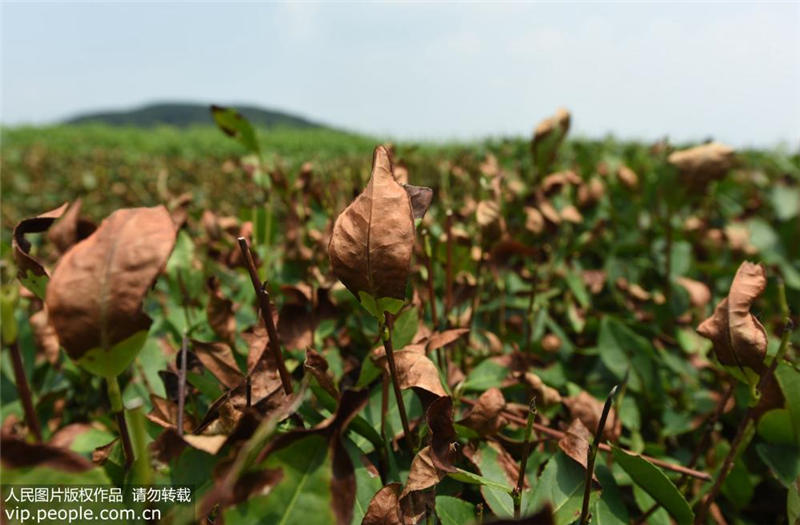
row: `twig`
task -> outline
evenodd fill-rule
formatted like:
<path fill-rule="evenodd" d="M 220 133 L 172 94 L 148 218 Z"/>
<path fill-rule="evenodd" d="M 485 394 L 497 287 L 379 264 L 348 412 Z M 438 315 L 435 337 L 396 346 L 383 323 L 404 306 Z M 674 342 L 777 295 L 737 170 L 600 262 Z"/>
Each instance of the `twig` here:
<path fill-rule="evenodd" d="M 724 409 L 734 392 L 735 388 L 735 384 L 731 382 L 727 390 L 720 400 L 714 412 L 706 422 L 704 433 L 693 454 L 687 466 L 693 469 L 699 458 L 706 449 L 708 441 L 717 422 L 724 411 Z M 684 475 L 678 481 L 677 486 L 681 486 L 688 481 L 688 476 Z"/>
<path fill-rule="evenodd" d="M 246 239 L 240 236 L 237 240 L 245 261 L 259 304 L 260 311 L 269 337 L 268 347 L 275 359 L 283 388 L 286 395 L 292 394 L 293 390 L 290 377 L 284 361 L 280 346 L 278 335 L 272 316 L 271 304 L 269 294 L 265 287 L 260 282 L 253 257 Z"/>
<path fill-rule="evenodd" d="M 737 433 L 715 481 L 707 496 L 703 499 L 697 513 L 695 523 L 704 524 L 710 507 L 718 495 L 726 478 L 730 471 L 742 445 L 746 446 L 748 441 L 752 438 L 752 433 L 748 431 L 756 418 L 758 407 L 758 403 L 748 408 L 737 429 Z M 791 332 L 793 327 L 785 297 L 785 289 L 783 283 L 779 281 L 779 288 L 780 304 L 785 321 L 785 325 L 781 340 L 780 346 L 770 365 L 761 374 L 757 387 L 757 392 L 763 392 L 770 378 L 774 376 L 774 372 L 788 350 Z"/>
<path fill-rule="evenodd" d="M 444 316 L 446 320 L 453 306 L 453 285 L 452 262 L 452 232 L 453 212 L 449 208 L 446 213 L 445 229 L 446 231 L 446 272 L 445 293 Z"/>
<path fill-rule="evenodd" d="M 436 297 L 434 287 L 434 281 L 432 259 L 432 255 L 433 255 L 429 232 L 425 229 L 423 232 L 423 251 L 425 255 L 425 259 L 427 278 L 427 285 L 430 304 L 432 323 L 435 330 L 438 329 L 438 319 L 436 307 Z"/>
<path fill-rule="evenodd" d="M 598 449 L 601 442 L 602 436 L 609 412 L 619 385 L 615 385 L 611 390 L 606 399 L 604 404 L 602 413 L 595 432 L 594 439 L 591 445 L 587 450 L 587 464 L 581 513 L 579 521 L 579 525 L 587 525 L 589 518 L 589 504 L 595 463 Z"/>
<path fill-rule="evenodd" d="M 399 382 L 398 374 L 394 357 L 393 347 L 391 338 L 392 336 L 393 320 L 391 314 L 384 312 L 385 322 L 384 330 L 382 330 L 382 338 L 389 366 L 391 378 L 405 436 L 408 444 L 412 452 L 415 450 L 414 441 L 411 433 L 402 393 Z"/>
<path fill-rule="evenodd" d="M 183 426 L 185 405 L 187 362 L 187 354 L 188 338 L 185 332 L 182 337 L 180 356 L 180 364 L 178 376 L 178 402 L 177 425 L 177 432 L 179 436 L 183 436 Z"/>
<path fill-rule="evenodd" d="M 514 519 L 520 519 L 521 510 L 522 494 L 528 458 L 530 454 L 530 449 L 531 443 L 530 438 L 535 417 L 537 412 L 535 399 L 535 396 L 531 398 L 526 424 L 523 445 L 523 454 L 520 463 L 518 474 L 517 484 L 512 492 L 512 497 L 514 505 Z"/>
<path fill-rule="evenodd" d="M 115 376 L 106 379 L 110 405 L 118 426 L 124 454 L 125 458 L 125 470 L 127 471 L 131 466 L 135 460 L 130 434 L 127 426 L 122 399 L 117 377 Z"/>
<path fill-rule="evenodd" d="M 24 369 L 21 353 L 16 340 L 9 345 L 12 358 L 13 370 L 18 394 L 22 403 L 24 415 L 26 423 L 38 442 L 42 442 L 42 435 L 40 425 L 34 409 L 32 393 Z"/>
<path fill-rule="evenodd" d="M 653 464 L 665 469 L 687 475 L 705 481 L 709 481 L 712 479 L 710 475 L 704 472 L 671 463 L 644 455 L 640 456 Z M 566 434 L 563 432 L 538 423 L 534 422 L 532 427 L 535 431 L 552 439 L 562 439 Z M 507 420 L 521 426 L 526 425 L 526 420 L 506 410 L 501 413 Z M 605 452 L 611 452 L 611 447 L 604 443 L 599 443 L 598 450 Z M 467 398 L 461 398 L 461 401 L 471 406 L 475 406 L 477 402 Z M 624 449 L 622 449 L 630 454 L 637 454 Z"/>

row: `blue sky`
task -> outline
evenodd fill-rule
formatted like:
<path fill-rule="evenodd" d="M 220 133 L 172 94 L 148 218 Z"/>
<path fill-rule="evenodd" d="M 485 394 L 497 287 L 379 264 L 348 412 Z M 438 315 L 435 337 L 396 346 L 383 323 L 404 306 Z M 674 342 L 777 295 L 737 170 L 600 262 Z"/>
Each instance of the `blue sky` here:
<path fill-rule="evenodd" d="M 592 3 L 489 4 L 353 3 L 338 4 L 106 3 L 4 3 L 2 9 L 2 104 L 0 119 L 4 124 L 47 123 L 87 110 L 125 108 L 153 101 L 174 100 L 227 103 L 252 103 L 293 112 L 343 128 L 401 138 L 465 139 L 500 134 L 529 134 L 536 122 L 562 105 L 572 110 L 575 133 L 596 138 L 611 132 L 620 137 L 652 140 L 668 134 L 675 142 L 713 137 L 737 145 L 800 144 L 800 4 Z"/>

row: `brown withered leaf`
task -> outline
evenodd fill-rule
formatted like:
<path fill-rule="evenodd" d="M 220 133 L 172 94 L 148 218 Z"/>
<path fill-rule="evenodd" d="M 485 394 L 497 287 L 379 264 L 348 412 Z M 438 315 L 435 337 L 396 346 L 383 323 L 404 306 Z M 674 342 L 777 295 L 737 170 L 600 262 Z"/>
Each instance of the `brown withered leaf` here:
<path fill-rule="evenodd" d="M 558 147 L 567 135 L 570 125 L 570 114 L 565 108 L 559 108 L 553 116 L 545 119 L 539 123 L 535 129 L 531 144 L 531 149 L 533 156 L 534 163 L 541 173 L 546 173 L 548 165 L 554 160 Z"/>
<path fill-rule="evenodd" d="M 51 365 L 55 365 L 58 361 L 60 350 L 60 345 L 54 328 L 49 320 L 46 306 L 43 309 L 33 314 L 29 320 L 33 334 L 37 349 L 44 354 L 45 358 Z"/>
<path fill-rule="evenodd" d="M 532 372 L 525 372 L 520 379 L 529 386 L 534 393 L 538 404 L 548 406 L 561 402 L 562 400 L 561 396 L 557 390 L 544 384 L 540 377 Z"/>
<path fill-rule="evenodd" d="M 176 233 L 168 211 L 162 206 L 150 208 L 121 209 L 109 216 L 91 236 L 72 247 L 61 259 L 47 288 L 46 300 L 49 316 L 61 344 L 72 358 L 78 360 L 93 348 L 107 352 L 116 344 L 149 327 L 152 320 L 140 309 L 145 294 L 164 267 L 175 243 Z M 119 363 L 113 368 L 126 367 L 128 363 Z"/>
<path fill-rule="evenodd" d="M 222 295 L 220 288 L 219 281 L 216 277 L 210 277 L 206 283 L 209 294 L 209 298 L 206 309 L 206 313 L 209 325 L 217 336 L 223 340 L 228 342 L 232 341 L 236 333 L 236 321 L 233 308 L 233 302 Z"/>
<path fill-rule="evenodd" d="M 23 440 L 2 434 L 0 438 L 0 460 L 4 468 L 10 469 L 35 467 L 40 468 L 45 467 L 66 472 L 82 472 L 94 468 L 93 464 L 81 455 L 66 449 L 46 444 L 30 444 Z"/>
<path fill-rule="evenodd" d="M 56 246 L 60 253 L 64 253 L 75 244 L 93 233 L 96 227 L 92 222 L 85 219 L 80 219 L 80 212 L 82 204 L 81 199 L 76 199 L 76 201 L 70 205 L 66 211 L 49 229 L 47 233 L 48 239 Z"/>
<path fill-rule="evenodd" d="M 400 515 L 399 497 L 402 491 L 402 484 L 396 483 L 390 483 L 380 489 L 372 498 L 362 521 L 362 525 L 404 525 Z"/>
<path fill-rule="evenodd" d="M 574 171 L 561 171 L 546 176 L 542 181 L 541 186 L 541 190 L 546 194 L 557 188 L 568 185 L 576 185 L 581 184 L 582 180 Z"/>
<path fill-rule="evenodd" d="M 186 192 L 170 200 L 168 207 L 172 219 L 176 229 L 182 228 L 188 220 L 188 216 L 189 208 L 193 200 L 193 194 L 190 192 Z"/>
<path fill-rule="evenodd" d="M 407 184 L 402 184 L 409 197 L 411 205 L 413 217 L 415 219 L 422 219 L 430 206 L 433 198 L 433 189 L 426 187 L 415 186 Z"/>
<path fill-rule="evenodd" d="M 15 262 L 18 268 L 18 277 L 23 284 L 38 296 L 43 299 L 46 279 L 48 275 L 42 263 L 30 254 L 31 244 L 26 238 L 27 234 L 39 233 L 47 231 L 59 217 L 63 215 L 70 203 L 65 203 L 61 206 L 35 217 L 24 219 L 15 226 L 12 237 L 12 245 Z"/>
<path fill-rule="evenodd" d="M 541 345 L 542 348 L 545 352 L 552 353 L 558 352 L 562 345 L 561 339 L 556 335 L 552 333 L 548 333 L 542 338 Z"/>
<path fill-rule="evenodd" d="M 59 429 L 53 434 L 48 442 L 49 445 L 61 448 L 68 449 L 73 442 L 78 436 L 87 432 L 92 429 L 92 426 L 87 423 L 73 423 Z"/>
<path fill-rule="evenodd" d="M 576 396 L 568 397 L 563 399 L 563 403 L 567 406 L 573 418 L 579 419 L 591 432 L 595 432 L 599 424 L 603 409 L 604 403 L 598 400 L 586 391 L 582 391 Z M 616 416 L 615 409 L 611 408 L 609 412 L 606 425 L 603 432 L 604 438 L 609 440 L 614 441 L 621 435 L 621 421 Z"/>
<path fill-rule="evenodd" d="M 339 399 L 339 393 L 337 389 L 332 376 L 328 371 L 329 367 L 327 360 L 319 353 L 310 348 L 306 350 L 306 359 L 304 363 L 304 369 L 314 377 L 322 388 L 327 392 L 335 399 Z"/>
<path fill-rule="evenodd" d="M 582 272 L 582 279 L 592 294 L 598 294 L 603 289 L 606 279 L 606 272 L 603 270 L 586 270 Z"/>
<path fill-rule="evenodd" d="M 527 230 L 535 234 L 539 234 L 544 230 L 545 224 L 544 217 L 540 211 L 533 207 L 525 207 L 524 211 L 526 215 L 526 219 L 525 226 Z"/>
<path fill-rule="evenodd" d="M 412 461 L 406 484 L 399 497 L 400 508 L 404 523 L 418 523 L 426 511 L 426 507 L 432 503 L 432 498 L 420 493 L 436 485 L 446 476 L 446 472 L 437 468 L 432 458 L 430 446 L 426 446 L 417 453 Z"/>
<path fill-rule="evenodd" d="M 563 220 L 575 224 L 579 224 L 583 222 L 583 216 L 574 205 L 568 205 L 561 210 L 560 215 Z"/>
<path fill-rule="evenodd" d="M 721 178 L 734 165 L 734 149 L 728 146 L 717 142 L 705 144 L 671 153 L 668 158 L 668 162 L 678 168 L 684 178 L 685 182 L 696 185 L 701 185 L 715 179 Z"/>
<path fill-rule="evenodd" d="M 92 456 L 91 461 L 96 465 L 103 465 L 106 461 L 110 455 L 114 446 L 117 442 L 119 438 L 112 439 L 112 441 L 105 445 L 100 446 L 96 448 L 92 451 Z"/>
<path fill-rule="evenodd" d="M 478 203 L 476 211 L 476 217 L 478 225 L 482 227 L 487 227 L 497 222 L 500 218 L 500 208 L 497 202 L 489 200 L 483 200 Z"/>
<path fill-rule="evenodd" d="M 248 366 L 248 371 L 252 372 L 260 360 L 270 355 L 268 351 L 269 337 L 262 319 L 259 324 L 244 331 L 241 335 L 247 344 L 248 348 L 247 360 Z M 279 320 L 277 311 L 272 304 L 272 311 L 273 321 L 278 325 Z"/>
<path fill-rule="evenodd" d="M 507 424 L 503 411 L 506 405 L 505 399 L 500 389 L 494 387 L 487 390 L 480 395 L 476 404 L 463 420 L 458 423 L 472 429 L 482 436 L 494 435 Z"/>
<path fill-rule="evenodd" d="M 457 469 L 453 466 L 455 453 L 452 445 L 458 439 L 453 424 L 453 406 L 451 397 L 447 396 L 438 398 L 430 404 L 426 413 L 426 420 L 431 433 L 430 455 L 434 465 L 440 470 L 447 472 L 453 472 Z"/>
<path fill-rule="evenodd" d="M 227 440 L 227 436 L 223 434 L 206 435 L 183 434 L 183 440 L 194 448 L 215 456 L 220 451 Z"/>
<path fill-rule="evenodd" d="M 287 302 L 283 306 L 280 311 L 279 320 L 277 326 L 279 338 L 286 349 L 305 349 L 309 347 L 313 344 L 313 332 L 315 328 L 316 322 L 314 313 L 308 311 L 308 306 L 304 304 L 291 303 Z"/>
<path fill-rule="evenodd" d="M 749 311 L 755 299 L 760 296 L 766 286 L 766 274 L 763 266 L 745 261 L 739 267 L 731 285 L 728 297 L 724 298 L 716 307 L 712 315 L 697 327 L 697 332 L 712 341 L 715 355 L 722 364 L 727 366 L 748 367 L 758 372 L 762 369 L 767 347 L 767 335 L 762 323 Z"/>
<path fill-rule="evenodd" d="M 561 216 L 552 204 L 547 200 L 543 200 L 537 205 L 541 213 L 546 219 L 552 223 L 557 225 L 561 223 Z"/>
<path fill-rule="evenodd" d="M 365 189 L 336 219 L 328 247 L 328 251 L 333 271 L 346 287 L 360 300 L 359 292 L 365 292 L 377 299 L 386 297 L 404 299 L 415 239 L 414 219 L 411 200 L 403 186 L 396 181 L 393 175 L 391 158 L 386 146 L 378 146 L 374 151 L 371 177 Z"/>
<path fill-rule="evenodd" d="M 688 293 L 691 305 L 695 307 L 702 308 L 706 306 L 711 300 L 711 291 L 705 283 L 685 277 L 677 277 L 676 282 L 686 289 Z"/>
<path fill-rule="evenodd" d="M 470 331 L 468 328 L 459 328 L 455 329 L 452 329 L 441 332 L 434 332 L 429 338 L 427 344 L 427 350 L 432 351 L 446 346 L 454 342 Z"/>
<path fill-rule="evenodd" d="M 588 453 L 590 444 L 593 440 L 593 435 L 586 427 L 580 419 L 574 418 L 558 443 L 560 449 L 571 458 L 580 464 L 584 469 L 588 469 Z M 598 482 L 594 472 L 593 477 L 594 481 Z"/>
<path fill-rule="evenodd" d="M 178 407 L 177 403 L 171 401 L 152 394 L 150 396 L 152 408 L 151 412 L 146 415 L 149 420 L 164 428 L 176 428 L 177 424 L 177 419 Z M 184 432 L 191 432 L 194 426 L 193 420 L 189 414 L 184 413 Z"/>
<path fill-rule="evenodd" d="M 222 384 L 231 389 L 238 387 L 244 380 L 244 376 L 239 369 L 230 346 L 226 343 L 217 342 L 209 343 L 191 340 L 191 345 L 194 352 L 205 368 L 209 370 Z"/>
<path fill-rule="evenodd" d="M 638 185 L 639 181 L 637 174 L 633 170 L 626 166 L 622 165 L 617 169 L 617 176 L 620 182 L 625 186 L 630 189 L 636 189 Z"/>
<path fill-rule="evenodd" d="M 398 351 L 393 351 L 397 370 L 397 378 L 401 389 L 418 388 L 439 396 L 448 396 L 441 383 L 438 371 L 435 365 L 426 355 L 424 343 L 415 345 L 409 345 Z M 389 367 L 384 348 L 380 347 L 374 352 L 378 365 L 383 367 L 386 374 L 390 374 Z"/>

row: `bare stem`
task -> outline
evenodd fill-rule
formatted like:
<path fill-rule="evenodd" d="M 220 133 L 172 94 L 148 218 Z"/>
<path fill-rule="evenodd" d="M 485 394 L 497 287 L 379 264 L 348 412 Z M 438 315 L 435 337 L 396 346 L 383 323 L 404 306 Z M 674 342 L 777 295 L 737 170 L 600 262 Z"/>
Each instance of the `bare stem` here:
<path fill-rule="evenodd" d="M 724 409 L 734 392 L 736 386 L 732 381 L 718 403 L 714 412 L 709 418 L 706 423 L 703 435 L 696 448 L 687 466 L 693 469 L 703 452 L 707 447 L 708 442 L 715 426 L 724 411 Z M 680 487 L 688 482 L 688 475 L 682 475 L 677 484 Z"/>
<path fill-rule="evenodd" d="M 414 442 L 411 433 L 406 410 L 399 382 L 398 374 L 394 357 L 392 342 L 392 336 L 393 320 L 391 314 L 384 312 L 385 322 L 385 326 L 382 335 L 383 344 L 385 349 L 390 371 L 391 378 L 405 436 L 408 444 L 412 452 L 414 451 Z"/>
<path fill-rule="evenodd" d="M 272 315 L 272 311 L 270 297 L 266 287 L 261 284 L 257 271 L 254 260 L 247 241 L 244 237 L 239 237 L 238 242 L 249 272 L 252 284 L 258 300 L 260 312 L 265 324 L 269 340 L 268 347 L 276 362 L 281 381 L 284 391 L 287 396 L 293 394 L 293 389 L 288 371 L 286 368 L 281 349 L 278 335 Z"/>
<path fill-rule="evenodd" d="M 517 484 L 512 492 L 512 497 L 514 505 L 514 519 L 520 519 L 522 498 L 522 494 L 528 458 L 530 454 L 531 441 L 530 440 L 535 416 L 537 412 L 535 398 L 536 397 L 532 397 L 529 406 L 529 412 L 527 417 L 523 445 L 523 454 L 520 463 L 518 474 Z"/>
<path fill-rule="evenodd" d="M 423 250 L 425 255 L 425 259 L 427 278 L 427 286 L 430 303 L 431 315 L 434 330 L 438 329 L 438 319 L 436 307 L 436 297 L 434 287 L 434 281 L 432 259 L 432 250 L 429 233 L 426 230 L 423 234 Z"/>
<path fill-rule="evenodd" d="M 188 338 L 185 332 L 182 338 L 180 360 L 180 366 L 178 376 L 178 402 L 177 425 L 177 432 L 181 437 L 183 434 L 186 387 L 187 357 Z"/>
<path fill-rule="evenodd" d="M 118 381 L 116 376 L 106 379 L 109 398 L 112 411 L 113 412 L 118 426 L 124 454 L 125 458 L 125 470 L 127 471 L 131 466 L 135 459 L 130 435 L 126 421 L 123 403 Z"/>
<path fill-rule="evenodd" d="M 449 315 L 453 305 L 453 279 L 452 256 L 453 242 L 452 233 L 453 211 L 448 209 L 446 215 L 445 227 L 446 233 L 446 280 L 444 313 L 445 319 Z"/>
<path fill-rule="evenodd" d="M 616 393 L 620 385 L 616 385 L 611 390 L 604 404 L 602 414 L 595 432 L 594 439 L 587 451 L 587 465 L 584 486 L 584 491 L 581 514 L 579 524 L 584 525 L 588 523 L 589 517 L 589 504 L 595 463 L 597 454 L 606 422 Z"/>
<path fill-rule="evenodd" d="M 9 345 L 11 354 L 16 385 L 18 394 L 22 403 L 25 420 L 28 427 L 38 442 L 42 442 L 42 437 L 41 428 L 35 412 L 32 393 L 24 369 L 22 357 L 17 342 L 15 341 Z"/>
<path fill-rule="evenodd" d="M 672 293 L 672 281 L 671 277 L 672 269 L 673 226 L 672 223 L 672 207 L 667 198 L 666 221 L 666 232 L 665 255 L 665 271 L 666 275 L 665 280 L 665 291 L 664 289 L 665 302 L 668 307 L 671 303 Z M 672 316 L 668 316 L 671 324 Z"/>

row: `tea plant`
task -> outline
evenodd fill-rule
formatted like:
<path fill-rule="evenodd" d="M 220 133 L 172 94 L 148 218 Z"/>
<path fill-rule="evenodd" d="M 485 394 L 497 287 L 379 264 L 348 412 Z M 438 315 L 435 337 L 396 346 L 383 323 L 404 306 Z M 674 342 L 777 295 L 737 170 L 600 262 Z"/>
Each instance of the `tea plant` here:
<path fill-rule="evenodd" d="M 163 522 L 352 524 L 466 523 L 795 523 L 800 517 L 800 380 L 793 346 L 800 290 L 800 158 L 782 153 L 738 152 L 718 142 L 680 149 L 665 141 L 652 146 L 567 140 L 571 117 L 565 109 L 537 125 L 531 141 L 501 140 L 469 145 L 378 145 L 369 160 L 370 139 L 312 132 L 292 141 L 263 136 L 233 109 L 214 106 L 211 114 L 229 141 L 216 143 L 196 129 L 174 139 L 203 142 L 151 165 L 140 136 L 97 128 L 44 130 L 11 130 L 3 149 L 4 222 L 14 220 L 11 242 L 3 245 L 2 337 L 2 484 L 191 485 L 194 504 L 148 503 L 163 510 Z M 65 197 L 71 202 L 27 218 L 20 213 Z M 44 177 L 49 171 L 64 185 L 64 196 Z M 66 172 L 54 165 L 59 157 L 71 163 Z"/>

